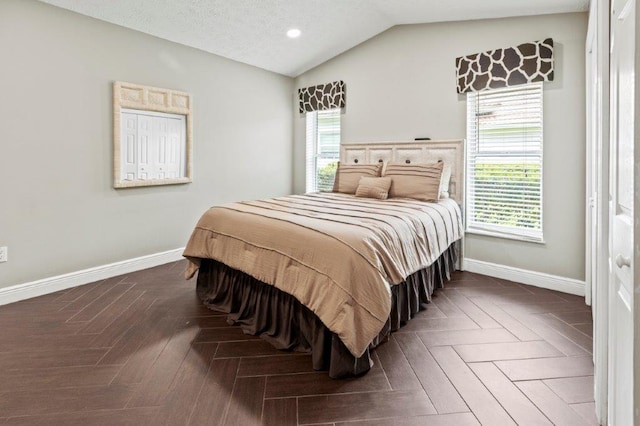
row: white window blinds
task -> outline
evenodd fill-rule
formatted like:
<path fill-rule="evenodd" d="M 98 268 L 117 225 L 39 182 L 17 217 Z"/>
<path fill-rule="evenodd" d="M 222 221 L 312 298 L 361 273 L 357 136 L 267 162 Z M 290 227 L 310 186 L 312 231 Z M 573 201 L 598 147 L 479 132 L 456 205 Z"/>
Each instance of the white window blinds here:
<path fill-rule="evenodd" d="M 542 241 L 542 148 L 543 136 L 542 83 L 536 83 L 512 88 L 468 93 L 467 104 L 467 231 L 538 241 Z"/>
<path fill-rule="evenodd" d="M 340 108 L 331 110 L 308 112 L 306 116 L 307 121 L 306 132 L 306 192 L 327 191 L 332 191 L 334 179 L 340 152 Z"/>

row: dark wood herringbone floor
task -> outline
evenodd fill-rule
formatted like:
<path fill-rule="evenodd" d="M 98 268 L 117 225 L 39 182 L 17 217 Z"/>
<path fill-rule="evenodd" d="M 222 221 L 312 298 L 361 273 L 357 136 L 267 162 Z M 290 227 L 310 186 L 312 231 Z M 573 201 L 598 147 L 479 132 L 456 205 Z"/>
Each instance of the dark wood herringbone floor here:
<path fill-rule="evenodd" d="M 179 262 L 0 307 L 0 425 L 150 425 L 261 424 L 472 425 L 545 424 L 568 425 L 594 424 L 591 315 L 582 298 L 468 273 L 457 273 L 444 290 L 438 290 L 431 305 L 374 352 L 375 367 L 360 379 L 330 380 L 325 372 L 312 371 L 309 355 L 280 352 L 256 337 L 244 335 L 239 328 L 227 325 L 223 316 L 204 308 L 195 296 L 195 282 L 182 280 L 183 262 Z"/>

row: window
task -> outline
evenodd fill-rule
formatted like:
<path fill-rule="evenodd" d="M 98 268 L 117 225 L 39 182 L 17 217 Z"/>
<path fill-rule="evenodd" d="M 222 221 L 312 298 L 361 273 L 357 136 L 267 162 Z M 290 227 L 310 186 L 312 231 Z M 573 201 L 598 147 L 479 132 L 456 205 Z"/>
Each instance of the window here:
<path fill-rule="evenodd" d="M 309 112 L 306 116 L 306 192 L 328 191 L 332 190 L 335 175 L 340 152 L 340 109 L 332 109 L 332 110 Z"/>
<path fill-rule="evenodd" d="M 511 238 L 542 242 L 543 238 L 542 231 L 542 144 L 543 140 L 542 113 L 542 83 L 535 83 L 511 88 L 468 93 L 467 103 L 467 231 Z"/>

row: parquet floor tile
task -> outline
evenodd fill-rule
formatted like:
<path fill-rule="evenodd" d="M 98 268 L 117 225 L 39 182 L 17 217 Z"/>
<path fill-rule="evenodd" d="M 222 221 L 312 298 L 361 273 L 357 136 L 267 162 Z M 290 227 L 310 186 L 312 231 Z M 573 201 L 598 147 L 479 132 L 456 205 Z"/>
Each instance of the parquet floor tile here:
<path fill-rule="evenodd" d="M 593 382 L 591 312 L 579 297 L 466 272 L 456 272 L 449 283 L 434 294 L 433 303 L 371 353 L 375 366 L 363 377 L 332 381 L 325 372 L 313 371 L 310 355 L 280 351 L 261 339 L 243 334 L 239 328 L 228 324 L 225 315 L 205 308 L 195 296 L 195 282 L 183 280 L 184 260 L 0 307 L 0 425 L 334 425 L 402 426 L 425 425 L 446 426 L 527 424 L 596 425 L 592 392 Z"/>
<path fill-rule="evenodd" d="M 595 405 L 592 401 L 591 403 L 570 404 L 571 408 L 579 414 L 580 414 L 585 421 L 585 426 L 598 426 L 597 419 L 595 415 Z"/>
<path fill-rule="evenodd" d="M 390 385 L 393 390 L 401 390 L 422 389 L 422 386 L 412 366 L 402 351 L 393 334 L 387 343 L 378 347 L 375 352 L 381 366 L 385 373 Z"/>
<path fill-rule="evenodd" d="M 556 425 L 579 426 L 584 426 L 584 419 L 541 381 L 524 381 L 516 384 L 521 390 L 539 409 L 543 411 L 550 420 Z"/>
<path fill-rule="evenodd" d="M 440 346 L 429 349 L 429 350 L 445 373 L 479 421 L 483 424 L 502 425 L 507 426 L 516 424 L 513 420 L 496 399 L 469 367 L 455 352 L 452 347 L 444 346 Z"/>
<path fill-rule="evenodd" d="M 593 389 L 594 385 L 593 376 L 586 376 L 582 377 L 561 378 L 544 380 L 544 383 L 566 402 L 570 404 L 594 402 Z"/>
<path fill-rule="evenodd" d="M 388 419 L 368 420 L 363 421 L 343 422 L 334 423 L 337 426 L 422 426 L 426 425 L 431 426 L 476 426 L 480 424 L 472 413 L 455 413 L 453 414 L 429 415 L 425 416 L 407 417 L 400 417 Z"/>
<path fill-rule="evenodd" d="M 518 425 L 550 425 L 552 424 L 540 410 L 492 363 L 487 362 L 485 363 L 476 363 L 470 364 L 470 367 L 483 384 L 492 394 Z"/>

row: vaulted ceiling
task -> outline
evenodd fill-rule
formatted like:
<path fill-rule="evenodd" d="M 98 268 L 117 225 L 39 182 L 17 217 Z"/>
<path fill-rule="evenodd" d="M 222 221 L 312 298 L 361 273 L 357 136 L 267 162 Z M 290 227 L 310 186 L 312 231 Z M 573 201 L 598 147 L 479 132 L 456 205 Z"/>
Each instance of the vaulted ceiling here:
<path fill-rule="evenodd" d="M 105 21 L 285 75 L 296 76 L 355 46 L 395 25 L 494 18 L 582 11 L 588 10 L 589 0 L 41 0 L 41 1 Z M 290 39 L 285 34 L 291 28 L 298 28 L 302 32 L 298 38 Z"/>

